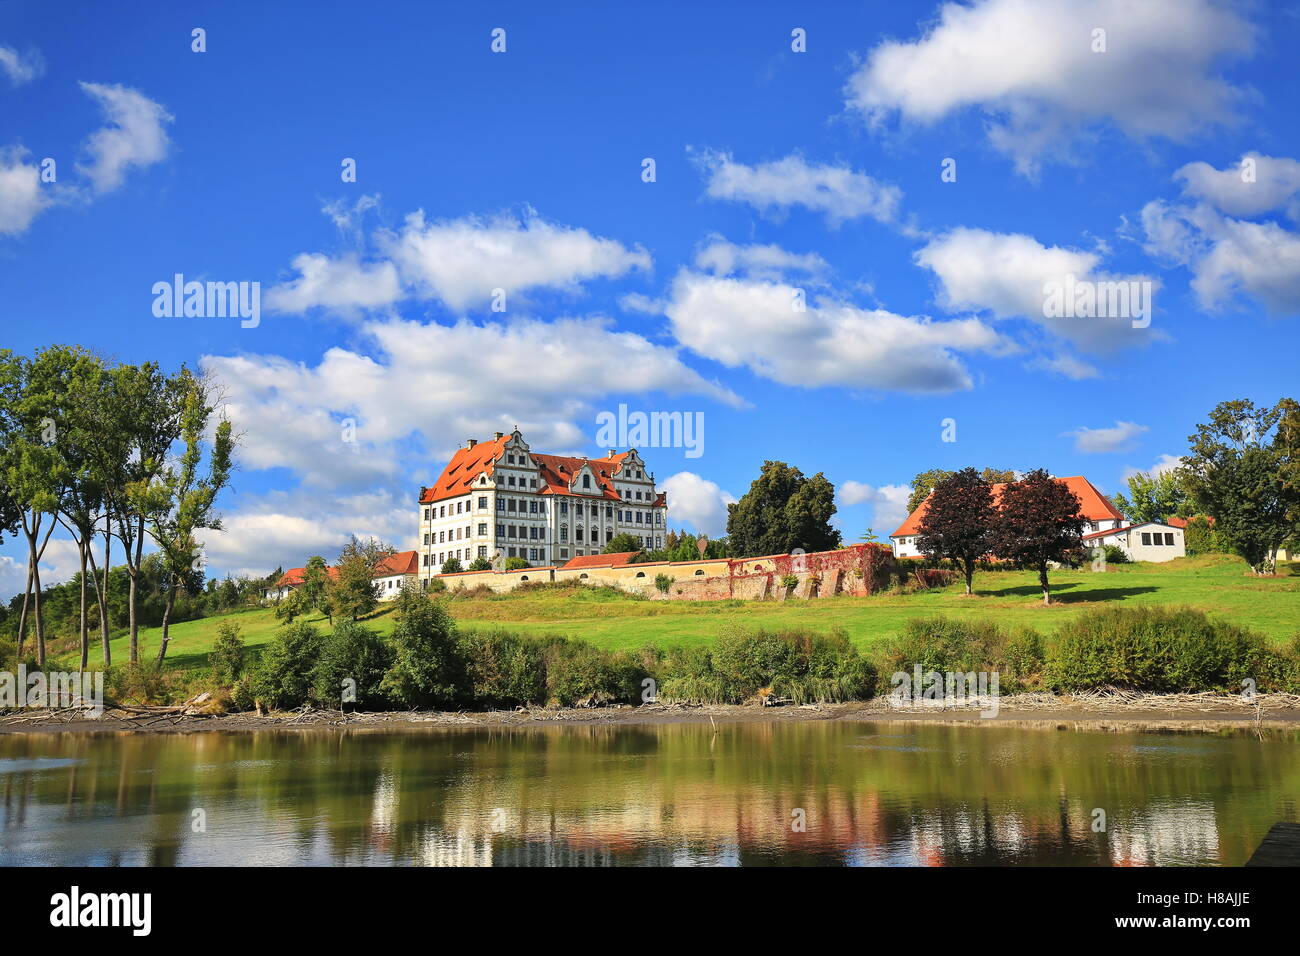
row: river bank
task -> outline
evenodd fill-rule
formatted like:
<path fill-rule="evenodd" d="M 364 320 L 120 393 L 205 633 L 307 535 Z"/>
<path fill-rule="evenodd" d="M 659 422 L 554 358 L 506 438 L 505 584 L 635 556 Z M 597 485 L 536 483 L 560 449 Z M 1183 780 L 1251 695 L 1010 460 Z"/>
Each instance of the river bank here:
<path fill-rule="evenodd" d="M 542 708 L 481 712 L 349 712 L 307 709 L 284 713 L 204 715 L 177 713 L 132 714 L 110 710 L 94 720 L 70 711 L 26 711 L 0 715 L 0 734 L 49 733 L 196 733 L 343 729 L 399 732 L 440 728 L 480 729 L 550 726 L 633 725 L 815 721 L 905 722 L 1088 730 L 1213 732 L 1257 729 L 1300 730 L 1300 696 L 1283 694 L 1260 694 L 1253 702 L 1212 694 L 1151 695 L 1119 692 L 1068 696 L 1041 694 L 1016 695 L 1000 699 L 995 715 L 977 708 L 897 707 L 884 698 L 858 703 L 770 707 L 719 705 L 656 704 L 591 708 Z"/>

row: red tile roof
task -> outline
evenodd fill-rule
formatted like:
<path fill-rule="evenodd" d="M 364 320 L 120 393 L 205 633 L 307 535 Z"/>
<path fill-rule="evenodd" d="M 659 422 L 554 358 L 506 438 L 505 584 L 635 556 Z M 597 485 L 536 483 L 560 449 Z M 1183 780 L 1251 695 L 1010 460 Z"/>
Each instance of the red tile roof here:
<path fill-rule="evenodd" d="M 1084 519 L 1091 521 L 1110 520 L 1123 521 L 1124 517 L 1104 495 L 1083 476 L 1069 476 L 1055 479 L 1066 485 L 1079 499 L 1081 504 L 1080 513 Z M 921 521 L 928 507 L 928 497 L 913 511 L 904 522 L 890 537 L 897 537 L 919 534 Z M 996 483 L 991 486 L 994 506 L 998 505 L 1005 483 Z"/>
<path fill-rule="evenodd" d="M 1177 516 L 1173 516 L 1166 519 L 1164 523 L 1177 528 L 1185 529 L 1191 520 L 1197 520 L 1197 518 L 1202 518 L 1212 527 L 1215 523 L 1215 519 L 1211 516 L 1195 516 L 1190 519 Z"/>
<path fill-rule="evenodd" d="M 420 503 L 428 503 L 468 493 L 481 474 L 493 475 L 493 461 L 500 456 L 511 436 L 504 434 L 501 438 L 477 443 L 472 447 L 457 450 L 434 485 L 424 489 L 420 497 Z"/>
<path fill-rule="evenodd" d="M 638 552 L 623 552 L 617 553 L 590 555 L 575 557 L 562 566 L 561 570 L 568 570 L 584 568 L 613 567 L 626 566 Z"/>
<path fill-rule="evenodd" d="M 403 574 L 418 574 L 418 551 L 411 550 L 395 553 L 380 561 L 374 573 L 375 578 Z M 299 587 L 305 582 L 305 567 L 289 569 L 276 582 L 275 587 Z M 328 566 L 326 570 L 327 579 L 338 580 L 338 567 Z"/>
<path fill-rule="evenodd" d="M 529 453 L 538 466 L 541 480 L 537 493 L 546 494 L 598 497 L 614 501 L 622 500 L 615 490 L 613 479 L 621 469 L 629 452 L 624 452 L 596 459 Z M 423 489 L 419 501 L 425 504 L 470 493 L 481 475 L 492 477 L 497 459 L 503 454 L 511 435 L 504 435 L 498 439 L 476 443 L 473 447 L 458 449 L 434 485 Z M 594 488 L 570 490 L 570 484 L 574 482 L 584 466 L 589 466 L 595 476 Z M 653 504 L 665 506 L 666 496 L 661 493 Z"/>
<path fill-rule="evenodd" d="M 296 587 L 302 585 L 305 581 L 305 568 L 301 567 L 291 569 L 283 573 L 281 577 L 276 583 L 275 587 Z M 333 580 L 337 579 L 338 573 L 338 569 L 334 567 L 327 567 L 326 572 L 327 578 Z"/>
<path fill-rule="evenodd" d="M 405 574 L 418 574 L 418 552 L 414 550 L 395 553 L 383 559 L 376 567 L 374 576 L 378 577 Z"/>

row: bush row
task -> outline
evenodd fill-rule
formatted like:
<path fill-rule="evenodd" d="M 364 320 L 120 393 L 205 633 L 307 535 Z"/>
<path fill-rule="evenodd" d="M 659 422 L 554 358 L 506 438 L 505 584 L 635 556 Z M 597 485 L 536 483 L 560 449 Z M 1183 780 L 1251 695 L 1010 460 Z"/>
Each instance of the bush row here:
<path fill-rule="evenodd" d="M 639 653 L 611 652 L 582 641 L 556 636 L 524 636 L 501 630 L 461 630 L 456 627 L 443 602 L 423 599 L 404 602 L 391 637 L 386 640 L 362 624 L 342 623 L 326 634 L 304 621 L 283 626 L 254 667 L 246 672 L 237 636 L 223 631 L 210 657 L 216 682 L 231 687 L 236 708 L 289 709 L 306 703 L 336 707 L 345 702 L 367 710 L 395 707 L 446 709 L 496 709 L 527 705 L 586 706 L 660 699 L 708 703 L 738 703 L 768 697 L 787 698 L 799 703 L 843 701 L 870 697 L 875 684 L 875 671 L 843 634 L 816 635 L 797 632 L 727 631 L 709 648 L 647 649 Z"/>
<path fill-rule="evenodd" d="M 1266 637 L 1189 608 L 1102 608 L 1069 620 L 1050 641 L 1030 629 L 1003 629 L 986 621 L 957 621 L 940 617 L 907 622 L 901 635 L 883 645 L 876 659 L 882 693 L 888 690 L 891 675 L 921 665 L 923 672 L 999 672 L 1002 693 L 1041 689 L 1064 693 L 1111 687 L 1156 693 L 1201 692 L 1239 693 L 1250 686 L 1261 692 L 1300 692 L 1300 636 L 1283 649 L 1272 646 Z"/>

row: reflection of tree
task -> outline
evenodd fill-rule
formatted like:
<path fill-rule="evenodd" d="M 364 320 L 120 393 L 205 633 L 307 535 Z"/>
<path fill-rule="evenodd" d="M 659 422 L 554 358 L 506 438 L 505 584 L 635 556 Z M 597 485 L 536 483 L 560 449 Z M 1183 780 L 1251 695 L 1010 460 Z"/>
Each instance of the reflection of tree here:
<path fill-rule="evenodd" d="M 15 736 L 0 738 L 0 761 L 45 762 L 38 767 L 0 772 L 0 859 L 28 862 L 147 863 L 405 863 L 441 865 L 526 865 L 880 863 L 925 864 L 1243 862 L 1270 824 L 1288 812 L 1276 800 L 1300 787 L 1300 755 L 1293 743 L 1202 737 L 1167 737 L 929 725 L 767 722 L 735 725 L 584 726 L 463 730 L 444 728 L 401 734 L 367 731 L 125 736 Z M 22 858 L 31 835 L 37 833 L 48 859 Z M 1090 830 L 1095 806 L 1107 810 L 1108 834 Z M 207 833 L 191 832 L 191 811 L 206 810 Z M 791 830 L 791 810 L 806 815 L 806 833 Z"/>

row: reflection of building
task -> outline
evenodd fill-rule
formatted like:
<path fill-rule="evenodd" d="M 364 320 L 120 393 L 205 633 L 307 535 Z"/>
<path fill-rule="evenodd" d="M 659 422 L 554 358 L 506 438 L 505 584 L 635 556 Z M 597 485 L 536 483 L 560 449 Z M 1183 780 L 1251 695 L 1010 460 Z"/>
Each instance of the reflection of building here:
<path fill-rule="evenodd" d="M 1207 805 L 1153 805 L 1142 810 L 1130 821 L 1111 820 L 1109 844 L 1112 863 L 1116 865 L 1158 865 L 1217 862 L 1221 859 L 1219 834 L 1214 807 Z"/>

